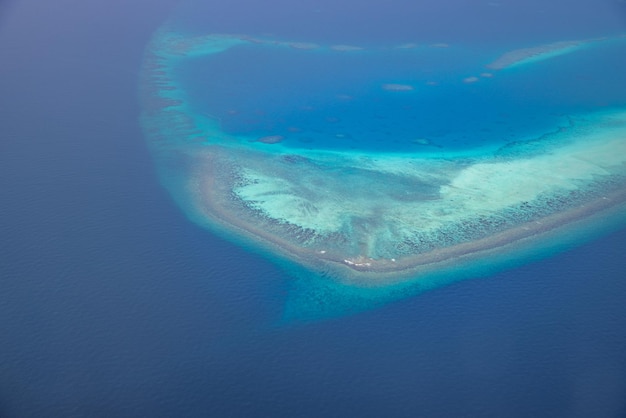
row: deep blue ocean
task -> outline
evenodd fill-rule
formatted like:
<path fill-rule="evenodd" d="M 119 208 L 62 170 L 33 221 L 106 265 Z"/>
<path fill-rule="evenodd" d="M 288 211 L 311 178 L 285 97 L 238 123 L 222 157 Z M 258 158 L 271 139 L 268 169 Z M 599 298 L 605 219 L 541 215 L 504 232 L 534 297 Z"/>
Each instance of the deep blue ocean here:
<path fill-rule="evenodd" d="M 495 417 L 626 417 L 626 230 L 620 230 L 547 259 L 478 279 L 460 282 L 358 314 L 307 323 L 282 324 L 280 320 L 294 278 L 263 257 L 217 237 L 187 220 L 160 184 L 139 124 L 138 81 L 143 51 L 154 30 L 173 15 L 187 17 L 189 27 L 213 24 L 218 32 L 245 28 L 250 33 L 278 33 L 282 37 L 390 43 L 415 36 L 439 43 L 455 41 L 521 44 L 529 38 L 577 39 L 626 30 L 626 6 L 618 1 L 482 2 L 441 1 L 429 6 L 400 1 L 359 3 L 270 1 L 262 5 L 249 1 L 195 2 L 197 23 L 191 20 L 188 6 L 169 0 L 56 1 L 18 0 L 0 4 L 0 396 L 0 417 L 298 417 L 302 416 Z"/>

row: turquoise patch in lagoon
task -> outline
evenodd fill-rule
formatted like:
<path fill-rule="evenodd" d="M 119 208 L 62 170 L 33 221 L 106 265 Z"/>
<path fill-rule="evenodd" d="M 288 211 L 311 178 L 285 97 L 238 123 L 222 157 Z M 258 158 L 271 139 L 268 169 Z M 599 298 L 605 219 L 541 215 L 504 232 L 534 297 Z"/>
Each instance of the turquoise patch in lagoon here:
<path fill-rule="evenodd" d="M 273 48 L 293 48 L 293 43 L 236 36 L 211 35 L 191 38 L 165 31 L 158 33 L 146 55 L 144 86 L 144 127 L 151 142 L 166 186 L 193 220 L 283 260 L 299 272 L 294 294 L 285 314 L 287 318 L 326 316 L 357 311 L 455 280 L 477 276 L 528 258 L 538 246 L 544 255 L 548 248 L 575 241 L 566 237 L 568 231 L 583 231 L 584 220 L 598 219 L 592 214 L 613 209 L 618 220 L 623 213 L 620 205 L 624 198 L 624 161 L 626 157 L 626 112 L 619 109 L 570 117 L 568 123 L 540 137 L 462 150 L 449 150 L 426 146 L 418 153 L 315 150 L 299 150 L 280 142 L 225 132 L 214 115 L 198 115 L 179 79 L 180 63 L 195 57 L 210 56 L 217 60 L 221 53 L 236 45 L 271 43 Z M 401 83 L 392 85 L 389 94 L 414 92 Z M 306 51 L 316 53 L 325 46 L 309 46 Z M 343 53 L 366 53 L 344 47 Z M 481 83 L 494 81 L 485 76 Z M 167 183 L 176 175 L 179 181 Z"/>

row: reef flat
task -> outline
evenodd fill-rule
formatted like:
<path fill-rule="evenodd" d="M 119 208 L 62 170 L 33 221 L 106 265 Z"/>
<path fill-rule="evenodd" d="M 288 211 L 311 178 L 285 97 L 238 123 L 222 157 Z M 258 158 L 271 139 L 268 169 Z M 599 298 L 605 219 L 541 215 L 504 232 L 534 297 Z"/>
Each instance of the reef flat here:
<path fill-rule="evenodd" d="M 536 46 L 517 49 L 505 53 L 494 61 L 488 64 L 486 67 L 493 70 L 501 70 L 513 67 L 532 63 L 575 52 L 588 46 L 607 40 L 607 38 L 599 38 L 595 39 L 570 41 L 562 41 Z"/>
<path fill-rule="evenodd" d="M 558 228 L 564 228 L 586 216 L 623 204 L 626 197 L 623 186 L 626 157 L 626 112 L 605 117 L 603 123 L 611 126 L 603 133 L 595 123 L 592 134 L 582 127 L 578 134 L 565 130 L 555 136 L 568 136 L 569 144 L 555 147 L 533 157 L 503 157 L 455 162 L 445 160 L 423 159 L 349 157 L 344 155 L 261 155 L 255 152 L 238 153 L 234 156 L 227 150 L 210 147 L 203 156 L 199 156 L 189 186 L 198 212 L 225 225 L 230 225 L 252 238 L 260 238 L 287 256 L 314 267 L 333 270 L 353 282 L 384 284 L 440 268 L 444 264 L 474 257 L 483 258 L 485 251 L 501 250 L 519 240 L 541 239 L 543 234 Z"/>
<path fill-rule="evenodd" d="M 255 137 L 227 134 L 217 119 L 194 112 L 176 72 L 183 61 L 208 56 L 218 60 L 220 53 L 241 45 L 290 49 L 314 53 L 327 50 L 345 54 L 367 54 L 366 47 L 326 46 L 317 43 L 269 40 L 239 35 L 187 36 L 164 30 L 156 34 L 146 54 L 142 90 L 144 106 L 143 125 L 157 159 L 163 163 L 164 182 L 185 210 L 195 221 L 256 245 L 315 271 L 322 271 L 343 282 L 363 286 L 383 286 L 420 277 L 466 263 L 486 263 L 491 258 L 514 252 L 515 247 L 539 245 L 559 231 L 575 228 L 581 221 L 612 213 L 623 213 L 626 195 L 626 109 L 620 107 L 567 116 L 567 122 L 544 134 L 469 152 L 433 150 L 415 154 L 312 149 L 296 150 L 284 145 L 282 135 Z M 590 43 L 567 41 L 510 52 L 486 67 L 497 70 L 574 50 Z M 388 83 L 382 88 L 393 91 L 413 91 L 412 84 Z"/>

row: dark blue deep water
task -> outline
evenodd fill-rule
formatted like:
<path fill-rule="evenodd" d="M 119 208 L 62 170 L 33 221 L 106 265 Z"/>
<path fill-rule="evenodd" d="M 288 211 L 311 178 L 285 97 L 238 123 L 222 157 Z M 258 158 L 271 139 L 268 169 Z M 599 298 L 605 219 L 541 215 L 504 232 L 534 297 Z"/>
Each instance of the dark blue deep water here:
<path fill-rule="evenodd" d="M 186 220 L 159 183 L 138 122 L 137 82 L 143 51 L 154 30 L 174 12 L 174 1 L 16 1 L 0 4 L 0 410 L 1 417 L 205 417 L 275 416 L 568 417 L 621 417 L 626 415 L 626 230 L 618 231 L 554 257 L 481 279 L 465 281 L 360 314 L 304 324 L 278 325 L 292 278 L 262 257 L 222 240 Z M 408 13 L 400 13 L 399 24 L 391 25 L 394 8 L 409 7 L 401 2 L 385 2 L 385 8 L 343 2 L 273 2 L 262 7 L 251 2 L 203 2 L 196 26 L 214 23 L 217 32 L 244 27 L 255 33 L 269 32 L 283 22 L 281 35 L 305 38 L 315 33 L 320 19 L 346 42 L 387 34 L 391 41 L 412 35 L 443 39 L 451 26 L 468 40 L 491 42 L 499 32 L 515 43 L 529 32 L 528 24 L 512 23 L 531 19 L 536 30 L 556 39 L 577 38 L 624 30 L 625 6 L 617 1 L 537 2 L 486 2 L 473 6 L 451 0 L 437 3 L 415 15 L 419 25 L 409 25 Z M 482 18 L 466 18 L 471 11 Z"/>

